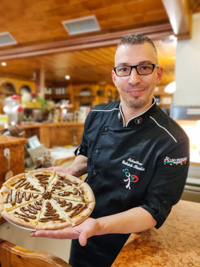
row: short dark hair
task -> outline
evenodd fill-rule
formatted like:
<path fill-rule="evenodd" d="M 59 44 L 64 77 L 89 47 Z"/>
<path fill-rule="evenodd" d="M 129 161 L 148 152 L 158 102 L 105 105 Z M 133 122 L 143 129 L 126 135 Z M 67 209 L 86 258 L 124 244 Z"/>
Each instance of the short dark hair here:
<path fill-rule="evenodd" d="M 119 43 L 118 46 L 118 47 L 122 45 L 131 45 L 140 44 L 149 43 L 154 49 L 156 53 L 157 56 L 157 51 L 155 46 L 152 40 L 148 37 L 141 34 L 129 34 L 131 35 L 127 35 L 123 37 L 122 38 Z"/>

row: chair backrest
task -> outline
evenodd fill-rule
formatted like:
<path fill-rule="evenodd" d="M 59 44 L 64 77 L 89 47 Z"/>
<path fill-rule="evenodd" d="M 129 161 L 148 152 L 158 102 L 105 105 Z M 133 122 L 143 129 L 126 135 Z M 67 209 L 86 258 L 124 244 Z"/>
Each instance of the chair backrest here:
<path fill-rule="evenodd" d="M 7 241 L 0 239 L 0 266 L 3 267 L 12 267 L 10 266 L 17 267 L 72 267 L 69 264 L 60 258 L 53 255 L 49 253 L 40 251 L 31 251 L 15 245 Z"/>

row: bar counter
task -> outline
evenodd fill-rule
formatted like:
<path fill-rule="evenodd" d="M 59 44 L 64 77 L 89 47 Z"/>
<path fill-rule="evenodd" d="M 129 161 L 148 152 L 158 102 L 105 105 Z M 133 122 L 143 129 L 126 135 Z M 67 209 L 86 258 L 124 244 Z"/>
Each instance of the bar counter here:
<path fill-rule="evenodd" d="M 33 123 L 21 124 L 20 127 L 25 133 L 25 138 L 28 138 L 33 136 L 36 135 L 40 141 L 46 148 L 50 148 L 56 146 L 76 145 L 80 144 L 83 131 L 84 127 L 84 123 L 76 122 L 59 122 L 57 123 Z"/>
<path fill-rule="evenodd" d="M 164 224 L 160 229 L 153 229 L 137 234 L 132 234 L 129 238 L 113 264 L 112 267 L 153 267 L 157 266 L 172 267 L 188 267 L 192 266 L 196 267 L 200 267 L 200 203 L 197 203 L 181 200 L 178 204 L 174 206 L 168 218 Z"/>

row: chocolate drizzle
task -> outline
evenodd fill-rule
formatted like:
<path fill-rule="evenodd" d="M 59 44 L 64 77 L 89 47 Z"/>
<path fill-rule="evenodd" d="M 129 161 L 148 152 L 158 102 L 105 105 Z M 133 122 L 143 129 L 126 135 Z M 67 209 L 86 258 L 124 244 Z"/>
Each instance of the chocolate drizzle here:
<path fill-rule="evenodd" d="M 10 185 L 12 186 L 16 189 L 21 188 L 23 188 L 27 190 L 27 189 L 38 192 L 42 192 L 40 190 L 36 188 L 32 185 L 30 183 L 26 178 L 21 178 L 23 179 L 20 179 L 16 182 L 13 184 Z"/>
<path fill-rule="evenodd" d="M 13 213 L 22 219 L 27 222 L 29 222 L 29 219 L 33 220 L 37 218 L 38 211 L 42 210 L 41 209 L 42 204 L 42 200 L 38 200 L 40 201 L 36 201 L 32 204 L 28 204 L 27 207 L 22 207 L 20 208 L 20 212 L 16 211 Z"/>
<path fill-rule="evenodd" d="M 82 202 L 83 201 L 85 200 L 84 197 L 84 192 L 82 188 L 73 188 L 73 190 L 71 191 L 64 191 L 60 193 L 57 194 L 60 196 L 67 196 L 72 195 L 81 197 Z"/>
<path fill-rule="evenodd" d="M 39 195 L 37 194 L 38 195 L 31 193 L 17 191 L 13 193 L 12 189 L 10 189 L 9 188 L 7 197 L 4 203 L 6 204 L 10 203 L 12 206 L 16 205 L 17 202 L 18 204 L 22 203 L 23 199 L 26 201 L 28 201 L 33 198 L 34 199 L 38 198 Z"/>
<path fill-rule="evenodd" d="M 70 181 L 65 178 L 66 177 L 58 176 L 58 178 L 59 178 L 53 186 L 52 191 L 53 193 L 55 190 L 59 190 L 66 186 L 66 185 L 70 186 L 74 185 L 76 186 L 80 183 Z"/>
<path fill-rule="evenodd" d="M 65 207 L 67 208 L 63 210 L 66 212 L 68 212 L 75 211 L 73 212 L 68 216 L 71 218 L 72 218 L 77 215 L 81 213 L 84 209 L 86 209 L 88 205 L 86 204 L 79 203 L 73 207 L 72 203 L 68 201 L 59 199 L 60 198 L 54 198 L 60 206 L 61 207 Z"/>
<path fill-rule="evenodd" d="M 51 192 L 47 191 L 45 191 L 42 196 L 43 196 L 44 199 L 51 199 Z"/>
<path fill-rule="evenodd" d="M 80 204 L 79 202 L 79 204 L 72 208 L 73 211 L 74 209 L 74 212 L 68 216 L 71 218 L 77 215 L 83 211 L 83 210 L 87 208 L 87 204 Z"/>
<path fill-rule="evenodd" d="M 45 206 L 46 210 L 44 214 L 44 218 L 42 218 L 38 221 L 41 222 L 56 221 L 64 222 L 66 221 L 61 218 L 60 217 L 56 210 L 55 210 L 50 202 L 47 202 Z"/>
<path fill-rule="evenodd" d="M 41 174 L 43 173 L 39 174 L 35 174 L 35 177 L 38 179 L 41 186 L 44 187 L 45 191 L 47 188 L 48 183 L 49 185 L 49 179 L 50 175 L 46 174 Z"/>

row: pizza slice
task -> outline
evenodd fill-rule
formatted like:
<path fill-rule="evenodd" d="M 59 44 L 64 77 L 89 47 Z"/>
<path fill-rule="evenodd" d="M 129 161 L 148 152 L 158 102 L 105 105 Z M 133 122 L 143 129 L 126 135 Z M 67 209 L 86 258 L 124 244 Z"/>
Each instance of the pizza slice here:
<path fill-rule="evenodd" d="M 63 198 L 74 201 L 85 202 L 87 203 L 96 201 L 95 200 L 94 195 L 91 188 L 90 187 L 87 183 L 83 182 L 82 183 L 75 187 L 67 187 L 64 191 L 62 187 L 59 191 L 53 191 L 52 194 L 53 197 L 58 197 Z"/>
<path fill-rule="evenodd" d="M 9 189 L 20 191 L 24 191 L 32 193 L 37 193 L 42 194 L 44 190 L 41 186 L 39 186 L 32 180 L 28 174 L 29 173 L 24 173 L 17 175 L 7 180 L 3 185 Z"/>
<path fill-rule="evenodd" d="M 6 188 L 8 187 L 3 186 L 0 192 L 1 197 L 0 198 L 0 211 L 6 210 L 7 211 L 14 209 L 17 207 L 18 207 L 38 199 L 42 198 L 42 195 L 37 193 L 25 192 L 18 191 L 11 189 Z"/>
<path fill-rule="evenodd" d="M 29 228 L 30 229 L 35 229 L 41 212 L 42 211 L 43 199 L 39 199 L 41 200 L 36 200 L 18 207 L 9 211 L 5 210 L 4 209 L 1 213 L 3 217 L 15 224 L 18 225 Z"/>
<path fill-rule="evenodd" d="M 72 226 L 72 224 L 68 218 L 58 207 L 52 199 L 46 199 L 44 202 L 43 208 L 38 221 L 36 228 L 37 230 L 42 229 L 58 229 L 66 227 Z"/>
<path fill-rule="evenodd" d="M 53 198 L 53 199 L 59 207 L 59 208 L 64 214 L 64 215 L 68 217 L 72 224 L 72 225 L 76 225 L 80 223 L 90 216 L 89 215 L 92 213 L 92 212 L 94 208 L 95 202 L 92 202 L 88 203 L 75 201 L 58 198 Z"/>
<path fill-rule="evenodd" d="M 67 190 L 71 188 L 75 188 L 79 186 L 79 185 L 84 182 L 80 179 L 72 176 L 68 174 L 57 172 L 57 176 L 53 179 L 48 189 L 48 191 L 51 191 L 53 193 L 57 193 L 61 191 L 61 190 L 63 191 Z"/>
<path fill-rule="evenodd" d="M 52 170 L 33 170 L 28 172 L 28 175 L 38 187 L 43 189 L 43 191 L 46 191 L 49 186 L 49 185 L 51 182 L 56 176 L 56 172 Z"/>

